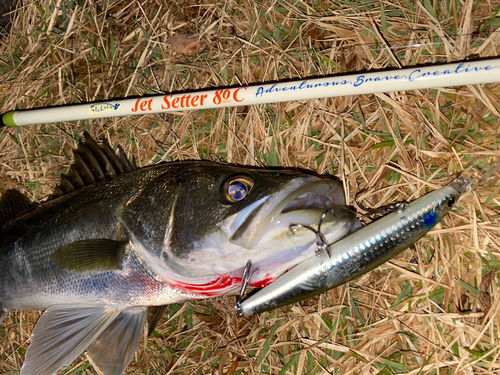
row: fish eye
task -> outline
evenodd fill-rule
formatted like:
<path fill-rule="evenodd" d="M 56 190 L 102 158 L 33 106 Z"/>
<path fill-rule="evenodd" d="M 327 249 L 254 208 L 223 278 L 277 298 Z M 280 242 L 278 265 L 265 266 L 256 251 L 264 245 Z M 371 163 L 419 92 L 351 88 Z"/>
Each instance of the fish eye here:
<path fill-rule="evenodd" d="M 222 196 L 227 202 L 231 203 L 235 203 L 240 201 L 244 199 L 250 192 L 253 186 L 253 180 L 246 176 L 237 176 L 229 179 L 223 184 L 222 192 Z"/>
<path fill-rule="evenodd" d="M 449 197 L 447 201 L 447 205 L 450 207 L 452 207 L 455 203 L 455 198 L 453 197 Z"/>

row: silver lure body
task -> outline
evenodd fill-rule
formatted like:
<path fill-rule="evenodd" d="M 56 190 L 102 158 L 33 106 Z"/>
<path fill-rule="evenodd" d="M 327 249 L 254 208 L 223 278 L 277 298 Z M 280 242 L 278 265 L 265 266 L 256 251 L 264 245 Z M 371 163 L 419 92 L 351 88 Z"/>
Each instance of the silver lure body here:
<path fill-rule="evenodd" d="M 259 291 L 240 304 L 239 315 L 249 316 L 299 301 L 317 295 L 347 282 L 379 266 L 413 244 L 439 222 L 451 209 L 462 194 L 470 189 L 466 181 L 458 179 L 451 184 L 428 194 L 410 203 L 403 209 L 389 214 L 370 224 L 330 246 L 329 253 L 324 251 L 304 261 L 289 271 L 265 288 Z"/>

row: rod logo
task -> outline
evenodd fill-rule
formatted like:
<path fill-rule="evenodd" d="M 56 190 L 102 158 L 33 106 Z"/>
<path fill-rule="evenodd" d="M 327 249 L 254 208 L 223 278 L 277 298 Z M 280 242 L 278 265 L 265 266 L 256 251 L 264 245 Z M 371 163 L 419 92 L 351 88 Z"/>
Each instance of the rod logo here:
<path fill-rule="evenodd" d="M 97 115 L 102 113 L 111 112 L 117 111 L 120 105 L 119 103 L 97 103 L 89 106 L 89 115 Z"/>

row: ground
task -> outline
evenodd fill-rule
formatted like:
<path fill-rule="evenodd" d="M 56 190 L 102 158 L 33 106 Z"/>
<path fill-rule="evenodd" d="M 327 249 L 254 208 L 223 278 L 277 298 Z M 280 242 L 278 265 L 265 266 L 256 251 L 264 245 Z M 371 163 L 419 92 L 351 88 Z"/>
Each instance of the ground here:
<path fill-rule="evenodd" d="M 178 91 L 185 91 L 311 77 L 496 57 L 500 50 L 500 1 L 324 1 L 264 0 L 260 1 L 70 0 L 24 0 L 12 15 L 12 28 L 0 39 L 0 112 Z M 237 318 L 233 308 L 234 296 L 171 306 L 148 342 L 143 344 L 126 372 L 132 374 L 473 374 L 492 374 L 500 372 L 500 304 L 498 280 L 500 269 L 500 206 L 498 173 L 488 184 L 465 196 L 447 218 L 413 247 L 377 269 L 320 297 L 251 318 Z M 85 130 L 97 137 L 107 137 L 113 145 L 119 144 L 143 166 L 169 160 L 202 159 L 249 165 L 296 167 L 337 176 L 343 183 L 350 206 L 359 192 L 364 205 L 375 207 L 403 200 L 410 201 L 446 184 L 474 155 L 499 154 L 500 87 L 494 74 L 490 84 L 415 90 L 210 110 L 50 124 L 48 118 L 40 118 L 40 125 L 0 129 L 0 188 L 17 188 L 37 202 L 45 199 L 72 162 L 71 149 Z M 18 374 L 38 312 L 12 311 L 0 328 L 0 373 Z M 59 374 L 95 374 L 85 355 Z"/>
<path fill-rule="evenodd" d="M 0 28 L 6 28 L 8 29 L 11 13 L 9 12 L 13 11 L 13 9 L 15 2 L 14 0 L 4 0 L 0 5 Z"/>

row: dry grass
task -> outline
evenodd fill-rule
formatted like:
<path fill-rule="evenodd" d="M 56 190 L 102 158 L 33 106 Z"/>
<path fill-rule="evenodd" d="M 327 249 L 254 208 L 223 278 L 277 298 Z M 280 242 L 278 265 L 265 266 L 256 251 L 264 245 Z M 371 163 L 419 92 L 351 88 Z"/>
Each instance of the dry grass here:
<path fill-rule="evenodd" d="M 500 55 L 500 1 L 344 1 L 244 0 L 235 1 L 93 0 L 25 0 L 15 15 L 12 31 L 0 41 L 0 112 L 170 91 L 177 91 L 458 60 Z M 151 339 L 140 348 L 127 374 L 393 374 L 500 374 L 500 291 L 497 277 L 500 271 L 500 204 L 497 174 L 492 184 L 466 196 L 450 215 L 415 246 L 387 264 L 357 280 L 304 303 L 248 319 L 234 317 L 232 297 L 172 306 Z M 363 196 L 366 205 L 379 206 L 395 201 L 416 199 L 429 190 L 440 187 L 474 155 L 499 149 L 500 84 L 483 85 L 346 97 L 175 114 L 173 124 L 164 116 L 154 115 L 35 126 L 0 130 L 0 183 L 3 188 L 18 188 L 36 201 L 45 198 L 71 163 L 70 149 L 85 130 L 98 137 L 108 137 L 112 144 L 121 143 L 142 165 L 177 159 L 206 159 L 250 165 L 294 166 L 334 174 L 342 179 L 350 202 L 359 191 L 370 188 Z M 0 373 L 18 374 L 38 312 L 12 312 L 0 328 Z M 180 33 L 200 36 L 204 48 L 193 56 L 170 52 L 169 39 Z M 60 374 L 96 374 L 84 356 Z"/>

